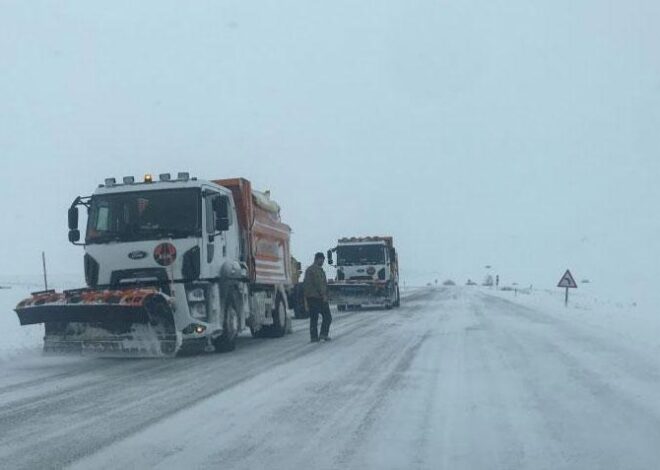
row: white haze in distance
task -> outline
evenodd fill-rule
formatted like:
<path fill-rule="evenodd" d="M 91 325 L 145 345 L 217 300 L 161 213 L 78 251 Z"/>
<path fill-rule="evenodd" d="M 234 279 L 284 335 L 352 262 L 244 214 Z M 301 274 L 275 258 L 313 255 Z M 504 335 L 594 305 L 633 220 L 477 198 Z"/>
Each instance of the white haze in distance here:
<path fill-rule="evenodd" d="M 295 233 L 293 250 L 304 262 L 345 235 L 392 234 L 399 248 L 403 275 L 409 284 L 452 278 L 462 284 L 469 277 L 481 281 L 488 263 L 504 282 L 553 287 L 567 266 L 597 287 L 614 288 L 638 300 L 656 289 L 660 256 L 659 188 L 660 152 L 660 3 L 656 1 L 363 1 L 273 1 L 177 2 L 173 1 L 55 2 L 0 1 L 0 149 L 4 172 L 0 192 L 4 221 L 1 274 L 39 274 L 41 249 L 47 251 L 51 273 L 82 273 L 82 252 L 66 242 L 66 209 L 74 196 L 88 194 L 106 177 L 186 170 L 202 178 L 245 176 L 260 189 L 270 189 Z"/>

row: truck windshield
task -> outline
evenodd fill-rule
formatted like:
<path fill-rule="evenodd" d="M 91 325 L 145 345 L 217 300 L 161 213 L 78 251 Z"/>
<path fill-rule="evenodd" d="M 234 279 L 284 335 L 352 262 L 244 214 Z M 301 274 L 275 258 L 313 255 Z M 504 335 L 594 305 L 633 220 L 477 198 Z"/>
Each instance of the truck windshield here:
<path fill-rule="evenodd" d="M 341 266 L 375 264 L 385 264 L 385 249 L 384 245 L 350 245 L 348 246 L 339 246 L 337 249 L 337 264 Z"/>
<path fill-rule="evenodd" d="M 152 240 L 164 238 L 185 238 L 198 235 L 201 228 L 200 189 L 185 189 L 159 190 L 99 195 L 92 196 L 87 227 L 86 243 L 91 244 L 106 243 L 112 241 L 125 241 Z"/>

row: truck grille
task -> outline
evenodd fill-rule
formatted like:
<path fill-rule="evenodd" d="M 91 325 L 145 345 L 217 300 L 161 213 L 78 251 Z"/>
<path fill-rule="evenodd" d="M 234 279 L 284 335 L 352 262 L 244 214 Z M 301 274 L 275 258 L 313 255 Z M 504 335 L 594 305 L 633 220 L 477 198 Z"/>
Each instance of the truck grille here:
<path fill-rule="evenodd" d="M 362 276 L 352 276 L 348 279 L 353 280 L 362 280 L 369 281 L 373 280 L 373 277 L 371 276 L 364 275 Z"/>

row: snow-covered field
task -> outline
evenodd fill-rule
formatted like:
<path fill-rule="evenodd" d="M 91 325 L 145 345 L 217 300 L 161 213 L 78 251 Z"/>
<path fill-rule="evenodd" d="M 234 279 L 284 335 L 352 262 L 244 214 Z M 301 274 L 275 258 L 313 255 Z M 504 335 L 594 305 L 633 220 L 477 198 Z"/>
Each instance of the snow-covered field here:
<path fill-rule="evenodd" d="M 9 360 L 14 356 L 27 354 L 40 355 L 43 339 L 43 325 L 33 325 L 21 327 L 18 318 L 13 310 L 20 301 L 30 296 L 31 292 L 43 290 L 43 280 L 37 276 L 14 276 L 0 275 L 0 326 L 0 331 L 3 331 L 3 338 L 0 342 L 0 363 Z M 81 281 L 74 276 L 56 276 L 49 288 L 59 289 L 80 287 Z"/>
<path fill-rule="evenodd" d="M 12 284 L 7 283 L 1 284 L 4 288 L 0 290 L 0 328 L 4 333 L 4 337 L 0 344 L 0 364 L 18 354 L 39 354 L 41 349 L 43 338 L 43 325 L 34 325 L 21 327 L 18 318 L 13 310 L 19 301 L 29 296 L 32 291 L 39 290 L 40 288 L 28 282 L 21 282 Z"/>
<path fill-rule="evenodd" d="M 485 289 L 484 291 L 529 307 L 537 310 L 556 315 L 560 318 L 566 318 L 573 322 L 592 328 L 603 329 L 620 337 L 631 344 L 639 344 L 643 343 L 645 347 L 657 350 L 660 355 L 660 301 L 655 299 L 653 293 L 645 298 L 635 299 L 623 299 L 620 292 L 599 291 L 589 286 L 582 285 L 577 289 L 572 289 L 569 293 L 569 303 L 567 308 L 564 304 L 565 290 L 557 288 L 553 289 L 536 289 L 523 294 L 510 291 L 496 291 Z"/>
<path fill-rule="evenodd" d="M 19 351 L 0 364 L 0 462 L 6 468 L 170 468 L 293 469 L 653 469 L 660 459 L 660 358 L 657 342 L 645 331 L 657 322 L 649 312 L 584 296 L 567 310 L 556 294 L 537 290 L 526 296 L 477 288 L 415 288 L 407 293 L 400 310 L 335 313 L 330 344 L 309 344 L 306 320 L 294 321 L 294 334 L 275 340 L 253 340 L 245 335 L 233 353 L 161 360 L 105 360 L 86 358 L 47 358 Z M 627 330 L 620 317 L 628 315 Z"/>

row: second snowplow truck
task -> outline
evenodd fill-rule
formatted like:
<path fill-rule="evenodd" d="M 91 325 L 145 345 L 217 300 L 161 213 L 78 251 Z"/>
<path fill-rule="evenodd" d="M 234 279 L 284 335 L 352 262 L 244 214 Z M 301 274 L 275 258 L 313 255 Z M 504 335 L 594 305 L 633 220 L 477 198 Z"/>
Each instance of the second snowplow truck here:
<path fill-rule="evenodd" d="M 49 291 L 35 293 L 16 307 L 21 325 L 45 323 L 44 351 L 51 352 L 115 355 L 168 356 L 187 351 L 227 351 L 235 348 L 237 334 L 247 326 L 253 335 L 282 336 L 291 329 L 287 310 L 287 293 L 292 284 L 289 244 L 291 229 L 280 220 L 280 207 L 265 193 L 254 191 L 249 181 L 241 178 L 207 181 L 189 177 L 189 173 L 179 173 L 176 179 L 165 173 L 156 180 L 149 175 L 139 184 L 133 177 L 125 177 L 119 185 L 114 178 L 106 179 L 91 196 L 77 198 L 69 210 L 69 241 L 84 246 L 85 288 L 61 292 Z M 81 205 L 87 210 L 88 218 L 84 243 L 79 243 L 78 209 Z"/>
<path fill-rule="evenodd" d="M 339 239 L 336 247 L 328 251 L 328 264 L 336 266 L 336 277 L 328 284 L 330 301 L 336 304 L 339 311 L 363 307 L 383 307 L 387 308 L 398 307 L 400 303 L 398 264 L 398 258 L 393 242 L 393 238 L 389 236 L 373 236 L 369 237 L 355 237 Z M 336 264 L 333 260 L 333 254 L 336 254 Z"/>

